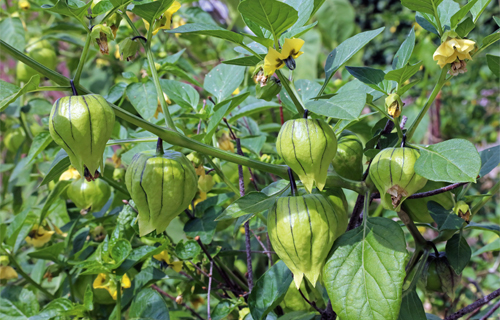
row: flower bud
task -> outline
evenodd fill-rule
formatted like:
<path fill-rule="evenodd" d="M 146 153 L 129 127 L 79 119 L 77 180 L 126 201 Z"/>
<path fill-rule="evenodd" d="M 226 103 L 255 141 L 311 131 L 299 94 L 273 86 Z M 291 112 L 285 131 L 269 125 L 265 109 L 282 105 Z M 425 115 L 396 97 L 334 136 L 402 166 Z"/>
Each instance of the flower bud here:
<path fill-rule="evenodd" d="M 197 191 L 197 183 L 198 179 L 192 164 L 182 153 L 173 151 L 167 151 L 162 155 L 155 154 L 155 151 L 146 151 L 135 154 L 125 175 L 126 186 L 137 207 L 139 213 L 138 217 L 140 236 L 145 235 L 155 230 L 159 234 L 166 229 L 170 222 L 188 207 L 193 199 Z"/>
<path fill-rule="evenodd" d="M 454 200 L 451 192 L 445 192 L 428 197 L 416 199 L 408 199 L 402 204 L 402 208 L 410 217 L 414 222 L 430 223 L 434 222 L 434 221 L 429 212 L 427 206 L 427 202 L 432 201 L 436 202 L 447 210 L 453 209 L 454 204 Z M 442 187 L 446 186 L 446 184 L 442 182 L 437 182 L 429 180 L 423 189 L 418 190 L 419 193 L 438 189 Z"/>
<path fill-rule="evenodd" d="M 256 96 L 258 99 L 262 99 L 266 101 L 271 101 L 276 95 L 280 93 L 282 85 L 281 84 L 280 80 L 274 77 L 271 77 L 266 83 L 263 87 L 260 83 L 256 83 Z"/>
<path fill-rule="evenodd" d="M 124 58 L 128 61 L 132 60 L 135 56 L 137 53 L 139 49 L 139 43 L 135 40 L 130 39 L 132 38 L 125 38 L 119 45 L 119 49 L 120 59 L 123 60 Z"/>
<path fill-rule="evenodd" d="M 371 180 L 379 191 L 382 205 L 385 209 L 399 211 L 400 207 L 404 200 L 425 186 L 428 180 L 414 172 L 414 164 L 420 155 L 418 151 L 410 148 L 404 148 L 388 148 L 381 151 L 374 158 L 370 166 L 369 174 Z"/>
<path fill-rule="evenodd" d="M 337 152 L 332 162 L 333 167 L 337 174 L 347 179 L 359 181 L 362 180 L 363 172 L 363 145 L 359 138 L 354 134 L 345 130 L 340 136 L 337 146 Z"/>
<path fill-rule="evenodd" d="M 113 172 L 113 180 L 118 181 L 122 181 L 124 179 L 125 175 L 125 169 L 123 168 L 115 168 Z"/>
<path fill-rule="evenodd" d="M 402 109 L 404 105 L 400 98 L 400 96 L 396 94 L 390 94 L 385 100 L 385 104 L 386 110 L 389 115 L 394 118 L 394 119 L 399 117 L 401 113 Z"/>
<path fill-rule="evenodd" d="M 183 297 L 182 295 L 178 295 L 175 299 L 176 303 L 178 304 L 182 304 L 183 302 Z"/>
<path fill-rule="evenodd" d="M 214 185 L 213 178 L 211 175 L 207 174 L 203 174 L 199 176 L 198 183 L 198 187 L 200 190 L 201 191 L 207 193 L 212 189 Z"/>
<path fill-rule="evenodd" d="M 468 223 L 470 222 L 471 214 L 469 205 L 463 201 L 458 201 L 454 207 L 453 209 L 454 213 Z"/>
<path fill-rule="evenodd" d="M 102 209 L 109 199 L 111 194 L 111 189 L 107 182 L 101 179 L 97 179 L 89 182 L 84 179 L 79 179 L 72 182 L 67 189 L 67 196 L 78 208 L 86 210 L 89 212 L 96 212 Z"/>
<path fill-rule="evenodd" d="M 223 133 L 221 137 L 218 140 L 219 148 L 225 151 L 232 152 L 234 152 L 234 144 L 226 133 Z"/>
<path fill-rule="evenodd" d="M 25 0 L 20 0 L 22 1 L 19 1 L 18 5 L 19 9 L 23 10 L 24 11 L 28 11 L 30 9 L 30 5 L 29 1 Z"/>
<path fill-rule="evenodd" d="M 113 111 L 104 98 L 99 95 L 92 94 L 83 96 L 69 96 L 58 99 L 53 105 L 49 120 L 49 127 L 50 133 L 55 142 L 67 152 L 71 161 L 72 166 L 84 177 L 89 181 L 98 178 L 99 174 L 98 168 L 104 169 L 103 164 L 103 155 L 106 144 L 111 135 L 114 126 L 115 116 Z"/>
<path fill-rule="evenodd" d="M 275 251 L 293 273 L 296 287 L 299 288 L 304 275 L 315 286 L 320 274 L 326 258 L 336 238 L 340 236 L 347 227 L 347 218 L 342 220 L 339 216 L 343 214 L 335 211 L 331 203 L 322 194 L 307 194 L 303 196 L 280 197 L 270 211 L 267 220 L 268 232 L 271 243 Z"/>
<path fill-rule="evenodd" d="M 104 54 L 109 54 L 108 40 L 113 40 L 114 36 L 113 32 L 110 27 L 107 26 L 102 24 L 98 24 L 93 27 L 90 35 L 95 42 L 96 46 L 98 46 L 101 53 Z"/>
<path fill-rule="evenodd" d="M 314 183 L 321 192 L 326 182 L 328 166 L 336 154 L 337 146 L 337 142 L 336 137 L 331 127 L 323 121 L 318 119 L 306 119 L 288 120 L 282 127 L 279 133 L 276 143 L 277 152 L 282 157 L 285 162 L 299 177 L 307 191 L 311 193 Z"/>

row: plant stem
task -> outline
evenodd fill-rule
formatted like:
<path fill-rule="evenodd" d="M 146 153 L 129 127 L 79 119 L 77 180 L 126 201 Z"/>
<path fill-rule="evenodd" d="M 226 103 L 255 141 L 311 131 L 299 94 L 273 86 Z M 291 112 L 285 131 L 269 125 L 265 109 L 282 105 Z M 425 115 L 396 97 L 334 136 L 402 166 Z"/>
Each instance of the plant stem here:
<path fill-rule="evenodd" d="M 304 105 L 299 96 L 292 82 L 291 82 L 284 76 L 280 70 L 276 70 L 276 73 L 283 86 L 287 92 L 290 96 L 291 99 L 295 105 L 299 114 L 303 114 L 305 109 Z"/>
<path fill-rule="evenodd" d="M 422 120 L 432 104 L 441 89 L 446 81 L 446 77 L 449 67 L 450 66 L 445 66 L 441 71 L 440 77 L 426 103 L 423 108 L 420 112 L 415 120 L 411 125 L 406 134 L 407 136 L 407 141 L 410 141 L 414 134 L 419 124 Z"/>
<path fill-rule="evenodd" d="M 75 86 L 78 86 L 80 81 L 81 74 L 85 63 L 87 55 L 91 40 L 91 34 L 90 30 L 88 30 L 86 40 L 84 46 L 77 68 L 75 75 L 73 79 Z"/>
<path fill-rule="evenodd" d="M 117 291 L 116 308 L 116 312 L 117 320 L 121 320 L 121 282 L 119 279 L 117 282 Z"/>
<path fill-rule="evenodd" d="M 69 86 L 45 86 L 43 87 L 39 87 L 35 90 L 29 92 L 51 91 L 70 91 L 73 89 Z"/>
<path fill-rule="evenodd" d="M 481 307 L 497 297 L 500 296 L 500 289 L 497 289 L 490 294 L 486 296 L 483 298 L 477 300 L 473 303 L 467 306 L 453 314 L 445 318 L 444 320 L 456 320 L 458 319 L 464 315 L 472 312 L 476 309 Z"/>
<path fill-rule="evenodd" d="M 207 311 L 208 319 L 211 320 L 210 300 L 211 292 L 212 280 L 213 262 L 212 260 L 210 263 L 210 267 L 209 280 L 207 294 Z"/>
<path fill-rule="evenodd" d="M 70 273 L 67 269 L 65 272 L 67 276 L 69 286 L 70 290 L 70 299 L 74 304 L 75 302 L 75 293 L 73 284 Z"/>
<path fill-rule="evenodd" d="M 414 239 L 414 240 L 418 247 L 419 245 L 423 247 L 427 244 L 427 242 L 420 233 L 414 223 L 411 219 L 406 212 L 405 212 L 401 210 L 397 212 L 397 213 L 402 222 L 403 222 Z"/>
<path fill-rule="evenodd" d="M 158 287 L 157 285 L 153 284 L 152 287 L 154 290 L 166 297 L 170 299 L 176 303 L 176 298 L 172 296 Z M 180 303 L 180 305 L 184 307 L 188 310 L 195 316 L 199 319 L 202 320 L 204 320 L 204 318 L 199 315 L 195 310 L 188 306 L 184 303 Z"/>

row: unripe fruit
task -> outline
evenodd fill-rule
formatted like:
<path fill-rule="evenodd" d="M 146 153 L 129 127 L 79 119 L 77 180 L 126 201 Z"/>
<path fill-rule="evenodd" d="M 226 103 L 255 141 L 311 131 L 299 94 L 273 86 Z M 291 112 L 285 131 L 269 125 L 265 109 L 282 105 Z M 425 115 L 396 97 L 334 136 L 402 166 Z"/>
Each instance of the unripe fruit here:
<path fill-rule="evenodd" d="M 101 179 L 97 179 L 89 182 L 82 178 L 72 181 L 67 190 L 67 197 L 79 208 L 87 210 L 89 212 L 96 212 L 102 209 L 109 199 L 111 194 L 111 189 L 107 182 Z"/>
<path fill-rule="evenodd" d="M 12 152 L 17 152 L 18 150 L 24 142 L 26 137 L 26 134 L 24 130 L 21 126 L 17 126 L 16 128 L 12 128 L 6 131 L 4 137 L 4 143 L 7 149 Z"/>
<path fill-rule="evenodd" d="M 341 219 L 329 201 L 320 194 L 307 194 L 303 196 L 280 197 L 270 211 L 267 219 L 268 233 L 273 247 L 275 251 L 293 273 L 296 287 L 299 288 L 304 274 L 314 287 L 320 275 L 327 256 L 336 238 L 342 234 L 338 230 L 345 230 L 347 226 L 347 220 Z"/>
<path fill-rule="evenodd" d="M 454 201 L 451 192 L 443 193 L 428 197 L 416 199 L 408 199 L 402 204 L 402 208 L 410 217 L 414 222 L 430 223 L 434 222 L 434 221 L 428 211 L 427 204 L 430 200 L 438 203 L 447 210 L 453 209 Z M 424 188 L 418 190 L 419 193 L 434 190 L 446 186 L 446 183 L 440 182 L 428 181 Z"/>
<path fill-rule="evenodd" d="M 299 177 L 307 191 L 311 193 L 314 183 L 321 192 L 326 182 L 328 166 L 336 154 L 337 147 L 337 143 L 335 135 L 332 129 L 328 124 L 321 120 L 306 119 L 288 120 L 281 129 L 276 142 L 277 153 L 282 157 L 285 162 Z"/>
<path fill-rule="evenodd" d="M 379 191 L 382 205 L 385 209 L 399 211 L 401 205 L 405 199 L 424 187 L 428 180 L 414 172 L 414 164 L 420 155 L 417 150 L 405 147 L 403 148 L 388 148 L 381 151 L 374 158 L 370 166 L 369 174 L 371 180 Z"/>
<path fill-rule="evenodd" d="M 274 77 L 271 77 L 263 87 L 260 83 L 256 83 L 256 96 L 258 99 L 262 99 L 267 101 L 271 101 L 276 95 L 280 93 L 282 86 L 279 80 Z"/>
<path fill-rule="evenodd" d="M 112 133 L 115 119 L 114 112 L 103 97 L 99 95 L 92 94 L 83 96 L 72 96 L 60 98 L 54 103 L 49 120 L 49 129 L 53 140 L 68 153 L 72 166 L 84 177 L 89 181 L 95 179 L 99 176 L 98 168 L 104 171 L 103 162 L 103 155 L 106 144 Z"/>
<path fill-rule="evenodd" d="M 337 174 L 347 179 L 359 181 L 362 180 L 363 172 L 363 146 L 360 140 L 355 134 L 343 131 L 338 141 L 337 152 L 332 162 L 332 164 Z"/>
<path fill-rule="evenodd" d="M 154 230 L 158 233 L 162 232 L 166 229 L 170 222 L 188 207 L 196 194 L 198 178 L 191 163 L 182 153 L 173 151 L 167 151 L 162 155 L 155 154 L 155 151 L 145 151 L 135 155 L 126 173 L 125 179 L 127 188 L 138 209 L 139 213 L 138 217 L 140 236 L 146 235 Z"/>
<path fill-rule="evenodd" d="M 453 299 L 455 290 L 460 282 L 461 274 L 457 275 L 449 263 L 445 253 L 444 252 L 440 252 L 438 257 L 433 253 L 429 255 L 428 261 L 426 267 L 427 271 L 423 278 L 425 283 L 425 287 L 427 291 L 436 292 L 441 292 L 446 294 Z"/>
<path fill-rule="evenodd" d="M 26 47 L 27 55 L 36 61 L 42 64 L 48 68 L 54 70 L 57 64 L 57 56 L 51 44 L 46 40 L 33 39 Z M 34 75 L 38 74 L 38 72 L 21 62 L 18 62 L 16 68 L 16 73 L 18 81 L 23 82 L 28 82 Z M 44 75 L 40 74 L 41 79 Z"/>
<path fill-rule="evenodd" d="M 344 193 L 341 188 L 330 188 L 325 193 L 333 208 L 336 213 L 339 220 L 337 232 L 339 232 L 339 234 L 343 234 L 346 230 L 348 223 L 349 216 L 348 209 L 348 203 Z"/>

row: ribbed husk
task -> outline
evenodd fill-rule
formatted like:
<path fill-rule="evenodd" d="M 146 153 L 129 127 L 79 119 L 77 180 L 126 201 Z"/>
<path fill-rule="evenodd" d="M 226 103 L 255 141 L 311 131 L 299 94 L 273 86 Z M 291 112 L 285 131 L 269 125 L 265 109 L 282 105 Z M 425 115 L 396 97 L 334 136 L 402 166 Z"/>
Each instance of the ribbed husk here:
<path fill-rule="evenodd" d="M 95 212 L 101 210 L 107 202 L 111 194 L 111 190 L 108 183 L 101 179 L 97 179 L 94 181 L 87 182 L 83 177 L 74 181 L 68 186 L 67 193 L 68 198 L 79 208 L 88 210 L 90 212 Z"/>
<path fill-rule="evenodd" d="M 315 119 L 298 119 L 288 121 L 284 124 L 279 133 L 276 144 L 278 154 L 282 157 L 285 162 L 299 177 L 307 191 L 310 193 L 314 185 L 321 191 L 326 183 L 328 167 L 335 155 L 337 150 L 337 141 L 334 133 L 331 127 L 323 121 Z"/>
<path fill-rule="evenodd" d="M 420 155 L 416 149 L 406 148 L 388 148 L 381 151 L 376 155 L 371 164 L 369 172 L 370 178 L 377 188 L 380 194 L 381 202 L 385 209 L 399 211 L 404 200 L 425 186 L 428 180 L 414 172 L 414 164 Z"/>
<path fill-rule="evenodd" d="M 55 142 L 66 151 L 70 159 L 72 166 L 74 166 L 83 178 L 86 166 L 93 177 L 98 169 L 104 170 L 103 161 L 103 156 L 106 144 L 112 133 L 115 119 L 115 114 L 104 98 L 99 95 L 92 94 L 81 96 L 70 96 L 61 98 L 56 101 L 52 108 L 49 120 L 49 127 L 50 133 Z"/>
<path fill-rule="evenodd" d="M 358 137 L 352 133 L 344 133 L 343 131 L 338 141 L 337 152 L 332 162 L 333 166 L 338 175 L 351 180 L 360 181 L 363 175 L 363 145 Z"/>
<path fill-rule="evenodd" d="M 145 151 L 135 155 L 126 173 L 126 186 L 137 207 L 139 214 L 139 226 L 140 236 L 146 235 L 154 230 L 158 233 L 163 232 L 167 227 L 171 221 L 187 208 L 195 196 L 197 189 L 197 177 L 194 169 L 191 163 L 182 153 L 173 151 L 166 151 L 162 156 L 156 155 L 155 151 Z"/>
<path fill-rule="evenodd" d="M 296 196 L 279 198 L 275 205 L 269 212 L 267 220 L 268 233 L 274 250 L 293 273 L 296 287 L 299 288 L 304 276 L 315 286 L 318 280 L 326 258 L 335 240 L 347 228 L 347 220 L 340 217 L 333 207 L 329 200 L 320 194 L 309 194 L 302 196 Z"/>

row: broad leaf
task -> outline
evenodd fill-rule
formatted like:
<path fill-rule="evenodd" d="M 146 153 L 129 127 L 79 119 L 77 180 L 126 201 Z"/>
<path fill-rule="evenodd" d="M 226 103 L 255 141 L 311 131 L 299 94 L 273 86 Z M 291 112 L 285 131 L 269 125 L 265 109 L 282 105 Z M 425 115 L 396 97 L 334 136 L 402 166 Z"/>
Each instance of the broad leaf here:
<path fill-rule="evenodd" d="M 392 68 L 395 70 L 399 69 L 407 65 L 407 63 L 408 63 L 414 48 L 415 44 L 415 34 L 414 29 L 413 27 L 405 40 L 401 45 L 394 57 L 392 64 Z"/>
<path fill-rule="evenodd" d="M 412 10 L 424 13 L 426 13 L 434 15 L 436 11 L 438 6 L 442 1 L 443 0 L 401 0 L 402 5 Z"/>
<path fill-rule="evenodd" d="M 465 20 L 458 24 L 458 25 L 455 30 L 459 36 L 465 38 L 475 27 L 475 25 L 471 17 L 467 17 Z"/>
<path fill-rule="evenodd" d="M 475 182 L 481 168 L 481 159 L 474 145 L 469 141 L 461 139 L 452 139 L 450 140 L 435 144 L 425 148 L 420 149 L 420 156 L 415 164 L 415 172 L 420 175 L 430 180 L 455 183 L 460 182 Z"/>
<path fill-rule="evenodd" d="M 273 108 L 278 108 L 281 106 L 280 105 L 274 102 L 270 102 L 262 100 L 258 100 L 258 102 L 252 103 L 242 107 L 231 113 L 231 117 L 227 120 L 230 122 L 234 122 L 238 119 L 242 117 L 248 116 L 258 112 L 262 112 L 266 110 L 269 110 Z"/>
<path fill-rule="evenodd" d="M 166 93 L 169 98 L 182 107 L 188 109 L 192 109 L 197 112 L 197 107 L 199 100 L 199 93 L 191 85 L 174 80 L 170 80 L 162 79 L 160 83 L 162 90 Z"/>
<path fill-rule="evenodd" d="M 455 234 L 452 238 L 447 241 L 446 246 L 446 255 L 450 264 L 456 273 L 460 274 L 470 261 L 471 256 L 472 252 L 465 238 L 460 234 Z"/>
<path fill-rule="evenodd" d="M 481 51 L 499 40 L 500 40 L 500 32 L 495 32 L 485 37 L 482 41 L 482 43 L 480 47 L 479 48 Z"/>
<path fill-rule="evenodd" d="M 363 92 L 357 91 L 349 91 L 341 92 L 327 100 L 311 101 L 305 105 L 307 109 L 316 114 L 334 118 L 337 119 L 351 120 L 358 119 L 366 103 L 366 93 Z"/>
<path fill-rule="evenodd" d="M 22 53 L 24 51 L 26 43 L 25 38 L 25 30 L 22 23 L 20 18 L 16 17 L 4 17 L 0 24 L 0 28 L 2 31 L 0 34 L 0 39 L 4 41 Z"/>
<path fill-rule="evenodd" d="M 201 251 L 201 248 L 197 242 L 192 240 L 189 240 L 185 242 L 181 240 L 177 245 L 175 248 L 175 252 L 179 259 L 186 260 L 192 259 L 198 255 Z"/>
<path fill-rule="evenodd" d="M 172 30 L 167 30 L 166 33 L 191 33 L 200 35 L 204 35 L 218 38 L 222 39 L 238 44 L 243 44 L 244 35 L 227 30 L 216 25 L 199 23 L 191 23 L 179 27 Z"/>
<path fill-rule="evenodd" d="M 130 307 L 129 316 L 128 314 L 130 320 L 137 319 L 135 320 L 143 319 L 170 320 L 169 311 L 166 302 L 158 292 L 150 288 L 145 288 L 136 295 Z"/>
<path fill-rule="evenodd" d="M 385 74 L 386 75 L 384 71 L 377 69 L 369 67 L 351 67 L 347 66 L 346 68 L 349 73 L 354 77 L 372 88 L 385 94 L 387 93 L 380 84 L 384 81 Z"/>
<path fill-rule="evenodd" d="M 399 315 L 398 320 L 426 320 L 426 316 L 422 302 L 419 297 L 415 290 L 408 293 L 403 297 L 400 311 Z"/>
<path fill-rule="evenodd" d="M 259 278 L 251 292 L 248 299 L 248 303 L 250 310 L 250 312 L 254 320 L 260 320 L 265 319 L 265 316 L 277 306 L 280 304 L 288 290 L 293 278 L 291 271 L 287 267 L 284 262 L 280 260 L 268 270 Z"/>
<path fill-rule="evenodd" d="M 405 259 L 407 255 L 406 244 L 403 231 L 397 223 L 387 218 L 376 217 L 367 219 L 363 225 L 353 230 L 347 232 L 337 239 L 332 250 L 333 254 L 327 259 L 323 272 L 323 279 L 334 310 L 341 319 L 346 320 L 370 319 L 397 320 L 402 299 L 402 287 L 405 274 Z"/>
<path fill-rule="evenodd" d="M 481 151 L 479 154 L 480 154 L 481 162 L 481 169 L 479 174 L 481 178 L 490 172 L 500 164 L 500 145 L 497 145 Z"/>
<path fill-rule="evenodd" d="M 264 54 L 263 56 L 262 54 L 260 59 L 255 56 L 247 56 L 231 59 L 225 60 L 221 63 L 232 65 L 243 66 L 254 66 L 264 59 Z"/>
<path fill-rule="evenodd" d="M 245 68 L 238 66 L 222 64 L 219 64 L 212 69 L 205 77 L 204 84 L 204 89 L 213 95 L 216 99 L 218 103 L 230 96 L 239 86 L 243 80 L 245 72 Z"/>
<path fill-rule="evenodd" d="M 153 117 L 156 111 L 158 104 L 158 99 L 156 90 L 153 81 L 149 80 L 145 83 L 139 82 L 133 83 L 128 86 L 126 90 L 127 96 L 134 107 L 137 111 L 144 119 L 149 120 Z"/>
<path fill-rule="evenodd" d="M 282 2 L 275 0 L 244 0 L 238 5 L 238 10 L 243 17 L 256 23 L 262 27 L 270 31 L 274 37 L 279 37 L 282 33 L 295 24 L 298 19 L 298 14 L 296 10 L 290 6 Z"/>
<path fill-rule="evenodd" d="M 399 69 L 393 70 L 388 72 L 385 76 L 385 80 L 394 81 L 395 81 L 401 86 L 408 80 L 416 73 L 418 72 L 423 62 L 420 62 L 413 65 L 407 65 Z"/>
<path fill-rule="evenodd" d="M 260 192 L 251 192 L 235 201 L 228 206 L 220 216 L 218 216 L 216 220 L 219 221 L 237 218 L 244 215 L 249 214 L 255 214 L 269 209 L 275 204 L 276 200 L 276 196 L 267 197 L 264 193 Z"/>
<path fill-rule="evenodd" d="M 41 75 L 37 74 L 33 76 L 32 76 L 30 80 L 18 91 L 8 96 L 7 96 L 0 101 L 0 112 L 3 111 L 13 102 L 19 97 L 29 92 L 36 90 L 39 84 L 40 80 L 40 76 Z"/>
<path fill-rule="evenodd" d="M 430 17 L 433 17 L 426 14 L 423 14 L 419 12 L 418 11 L 415 17 L 417 23 L 423 28 L 428 31 L 437 35 L 439 35 L 435 21 L 436 20 Z"/>
<path fill-rule="evenodd" d="M 108 93 L 105 97 L 106 101 L 110 103 L 114 103 L 118 101 L 122 97 L 125 92 L 127 85 L 125 82 L 119 82 L 111 87 Z"/>
<path fill-rule="evenodd" d="M 478 250 L 474 252 L 472 256 L 477 256 L 483 253 L 491 251 L 500 251 L 500 238 L 498 238 L 493 241 L 482 247 Z"/>
<path fill-rule="evenodd" d="M 77 19 L 82 25 L 86 27 L 86 25 L 83 20 L 89 9 L 92 4 L 92 0 L 87 3 L 80 0 L 58 0 L 55 5 L 45 4 L 42 5 L 41 8 L 49 11 L 63 15 L 69 16 Z"/>
<path fill-rule="evenodd" d="M 500 236 L 500 226 L 498 225 L 492 224 L 490 225 L 480 224 L 473 222 L 469 222 L 471 223 L 464 228 L 467 229 L 476 229 L 480 230 L 493 232 Z"/>
<path fill-rule="evenodd" d="M 40 307 L 35 294 L 31 290 L 23 288 L 19 286 L 5 286 L 0 295 L 0 318 L 8 320 L 28 319 L 38 313 Z"/>
<path fill-rule="evenodd" d="M 160 17 L 172 4 L 175 0 L 158 0 L 158 1 L 143 3 L 145 4 L 141 4 L 141 2 L 135 2 L 132 11 L 139 16 L 149 22 L 150 25 L 152 25 L 154 21 Z"/>
<path fill-rule="evenodd" d="M 202 243 L 207 244 L 211 243 L 215 233 L 218 222 L 214 219 L 219 215 L 221 211 L 220 207 L 211 207 L 205 211 L 202 218 L 195 218 L 190 220 L 186 223 L 184 227 L 184 231 L 188 237 L 193 238 L 199 236 Z"/>
<path fill-rule="evenodd" d="M 487 54 L 486 57 L 487 62 L 488 66 L 492 72 L 492 73 L 498 77 L 500 77 L 500 56 L 496 55 Z"/>
<path fill-rule="evenodd" d="M 463 6 L 460 10 L 453 15 L 450 20 L 451 24 L 450 26 L 454 30 L 457 25 L 467 14 L 476 3 L 479 0 L 470 0 L 467 4 Z"/>
<path fill-rule="evenodd" d="M 326 78 L 321 91 L 323 91 L 326 87 L 331 78 L 336 71 L 369 42 L 378 35 L 386 28 L 383 27 L 378 29 L 370 31 L 363 32 L 356 35 L 348 39 L 343 42 L 329 54 L 325 63 L 325 67 L 324 67 Z"/>
<path fill-rule="evenodd" d="M 476 2 L 474 6 L 470 9 L 473 18 L 473 22 L 476 23 L 479 17 L 489 4 L 492 1 L 490 0 L 478 0 L 480 1 Z"/>
<path fill-rule="evenodd" d="M 453 15 L 460 11 L 460 5 L 456 2 L 452 0 L 444 0 L 439 4 L 438 9 L 438 14 L 442 27 L 445 29 L 449 28 L 451 24 L 451 19 Z"/>
<path fill-rule="evenodd" d="M 465 222 L 465 221 L 456 215 L 452 210 L 448 210 L 444 209 L 441 205 L 433 201 L 429 201 L 427 205 L 430 214 L 433 219 L 437 224 L 439 231 L 450 230 L 460 230 Z"/>
<path fill-rule="evenodd" d="M 52 245 L 32 252 L 28 254 L 31 258 L 41 259 L 45 260 L 49 260 L 57 263 L 61 263 L 62 259 L 59 259 L 59 257 L 62 253 L 65 248 L 65 243 L 63 242 L 59 242 L 57 243 Z M 63 257 L 61 256 L 61 258 L 65 258 Z"/>

